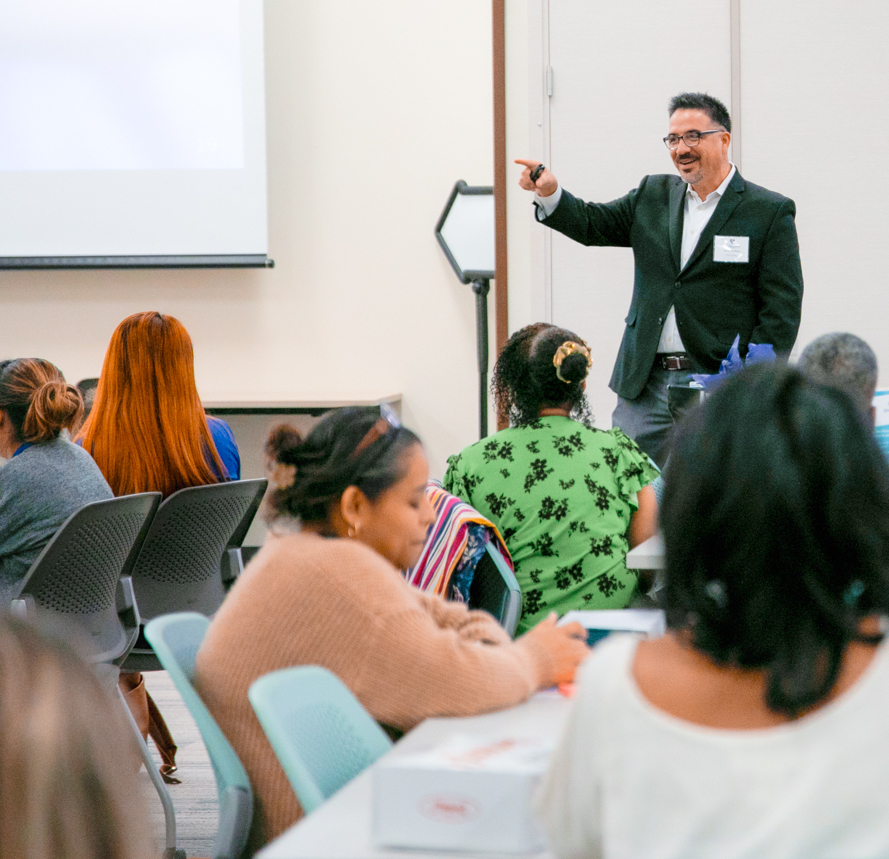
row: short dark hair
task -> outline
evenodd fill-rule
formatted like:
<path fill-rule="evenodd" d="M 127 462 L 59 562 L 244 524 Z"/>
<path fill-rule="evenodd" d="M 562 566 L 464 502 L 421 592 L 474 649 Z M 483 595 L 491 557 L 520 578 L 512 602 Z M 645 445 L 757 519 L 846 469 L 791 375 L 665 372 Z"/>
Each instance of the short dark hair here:
<path fill-rule="evenodd" d="M 373 501 L 405 475 L 404 452 L 421 441 L 413 432 L 403 427 L 391 427 L 356 454 L 357 450 L 382 415 L 379 407 L 350 407 L 327 413 L 304 440 L 295 428 L 284 424 L 273 430 L 266 445 L 266 454 L 276 462 L 294 467 L 294 481 L 288 486 L 278 488 L 270 495 L 270 504 L 274 513 L 288 515 L 306 523 L 321 523 L 326 521 L 332 504 L 338 501 L 348 486 L 355 486 Z"/>
<path fill-rule="evenodd" d="M 804 348 L 796 367 L 817 381 L 843 390 L 850 395 L 864 414 L 869 413 L 878 380 L 878 368 L 876 355 L 868 344 L 860 338 L 850 333 L 834 332 L 817 338 Z"/>
<path fill-rule="evenodd" d="M 889 466 L 850 397 L 783 365 L 759 364 L 725 381 L 703 406 L 689 413 L 672 438 L 661 517 L 666 553 L 665 603 L 669 628 L 687 631 L 693 646 L 719 664 L 766 671 L 768 708 L 794 717 L 827 697 L 836 682 L 845 649 L 850 642 L 880 640 L 860 634 L 860 622 L 865 616 L 889 613 Z"/>
<path fill-rule="evenodd" d="M 676 111 L 681 109 L 700 110 L 707 114 L 711 121 L 715 124 L 723 127 L 726 131 L 731 132 L 731 120 L 729 112 L 725 105 L 718 99 L 706 93 L 693 93 L 685 92 L 677 95 L 672 98 L 669 105 L 668 113 L 671 117 Z"/>
<path fill-rule="evenodd" d="M 568 402 L 571 415 L 590 427 L 593 421 L 585 395 L 583 383 L 588 373 L 587 359 L 582 353 L 575 353 L 565 357 L 559 369 L 565 381 L 558 378 L 553 359 L 558 348 L 564 343 L 570 341 L 586 347 L 586 343 L 574 332 L 546 323 L 535 323 L 519 330 L 510 337 L 500 353 L 493 372 L 491 388 L 499 421 L 517 426 L 526 425 L 538 420 L 540 408 L 560 406 Z"/>

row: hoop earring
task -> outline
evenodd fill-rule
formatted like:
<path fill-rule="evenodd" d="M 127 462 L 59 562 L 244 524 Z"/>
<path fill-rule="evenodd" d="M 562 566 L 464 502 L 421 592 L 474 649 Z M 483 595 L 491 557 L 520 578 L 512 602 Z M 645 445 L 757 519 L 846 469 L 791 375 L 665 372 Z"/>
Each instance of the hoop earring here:
<path fill-rule="evenodd" d="M 355 526 L 350 524 L 347 529 L 347 536 L 352 539 L 357 538 L 358 534 L 358 528 Z"/>

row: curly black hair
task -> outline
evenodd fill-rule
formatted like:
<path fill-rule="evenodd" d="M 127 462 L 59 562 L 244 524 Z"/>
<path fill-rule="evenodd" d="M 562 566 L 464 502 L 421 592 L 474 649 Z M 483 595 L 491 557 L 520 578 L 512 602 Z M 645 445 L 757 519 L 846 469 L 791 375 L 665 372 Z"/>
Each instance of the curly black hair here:
<path fill-rule="evenodd" d="M 726 380 L 702 407 L 687 414 L 673 440 L 665 476 L 665 493 L 660 518 L 666 549 L 665 607 L 668 627 L 686 631 L 695 647 L 718 664 L 763 670 L 767 678 L 765 699 L 770 710 L 795 717 L 825 700 L 835 685 L 848 644 L 853 641 L 875 641 L 861 632 L 862 618 L 889 613 L 889 466 L 874 439 L 872 429 L 845 393 L 817 383 L 795 370 L 778 364 L 757 364 Z"/>
<path fill-rule="evenodd" d="M 565 381 L 558 378 L 553 359 L 558 348 L 565 342 L 573 342 L 586 346 L 585 342 L 575 333 L 547 323 L 536 323 L 525 327 L 513 334 L 502 349 L 493 371 L 491 389 L 499 421 L 515 426 L 526 425 L 538 420 L 541 408 L 568 407 L 571 417 L 589 427 L 593 426 L 593 418 L 584 391 L 584 383 L 588 370 L 587 359 L 583 354 L 575 353 L 564 357 L 560 370 Z"/>

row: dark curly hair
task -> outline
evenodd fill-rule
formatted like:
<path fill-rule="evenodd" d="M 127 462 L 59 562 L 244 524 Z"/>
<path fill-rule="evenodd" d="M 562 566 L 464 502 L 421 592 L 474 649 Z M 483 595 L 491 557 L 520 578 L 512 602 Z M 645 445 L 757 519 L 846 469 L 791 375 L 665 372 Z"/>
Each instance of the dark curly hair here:
<path fill-rule="evenodd" d="M 265 448 L 267 456 L 275 462 L 296 467 L 292 485 L 277 489 L 271 495 L 269 501 L 273 514 L 290 516 L 304 523 L 322 523 L 327 520 L 330 508 L 349 486 L 356 486 L 372 501 L 401 479 L 405 472 L 404 452 L 421 441 L 413 432 L 403 427 L 391 427 L 356 454 L 358 448 L 382 415 L 378 407 L 350 407 L 328 413 L 310 432 L 304 440 L 293 426 L 282 425 L 272 430 Z"/>
<path fill-rule="evenodd" d="M 585 394 L 583 384 L 588 372 L 587 359 L 577 352 L 564 358 L 560 371 L 565 381 L 558 378 L 553 359 L 558 348 L 565 342 L 574 342 L 586 346 L 585 342 L 575 333 L 547 323 L 535 323 L 519 330 L 511 336 L 501 351 L 493 371 L 491 389 L 499 422 L 517 426 L 527 425 L 537 420 L 541 408 L 568 407 L 571 417 L 589 427 L 594 423 Z"/>
<path fill-rule="evenodd" d="M 674 435 L 665 476 L 665 494 L 660 517 L 666 550 L 665 601 L 668 627 L 687 631 L 695 647 L 719 664 L 762 670 L 766 673 L 766 704 L 774 711 L 794 717 L 825 699 L 834 686 L 849 642 L 874 640 L 859 631 L 863 617 L 889 614 L 889 466 L 850 397 L 783 365 L 759 364 L 728 379 L 701 408 L 690 411 Z"/>

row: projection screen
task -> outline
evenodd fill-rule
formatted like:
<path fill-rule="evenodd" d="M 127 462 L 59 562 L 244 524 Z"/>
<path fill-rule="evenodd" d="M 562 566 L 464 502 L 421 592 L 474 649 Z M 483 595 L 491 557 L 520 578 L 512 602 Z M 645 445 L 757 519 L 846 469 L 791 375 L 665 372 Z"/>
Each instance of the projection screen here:
<path fill-rule="evenodd" d="M 264 112 L 262 0 L 154 0 L 150 3 L 130 3 L 117 0 L 32 0 L 8 5 L 0 19 L 0 268 L 268 265 Z"/>

